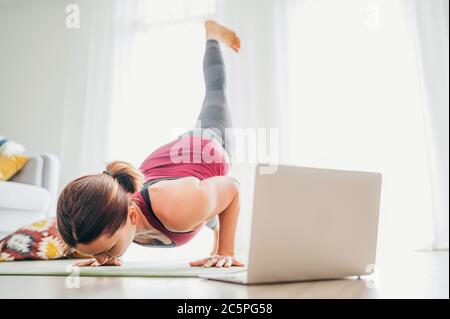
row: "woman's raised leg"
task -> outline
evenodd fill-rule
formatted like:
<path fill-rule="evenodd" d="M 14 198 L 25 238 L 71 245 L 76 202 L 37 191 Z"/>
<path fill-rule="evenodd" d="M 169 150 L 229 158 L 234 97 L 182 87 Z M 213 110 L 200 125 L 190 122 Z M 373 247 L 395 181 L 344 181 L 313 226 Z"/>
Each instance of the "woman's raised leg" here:
<path fill-rule="evenodd" d="M 222 144 L 229 154 L 232 155 L 232 137 L 230 133 L 226 134 L 226 129 L 232 129 L 232 120 L 230 111 L 226 97 L 226 78 L 224 61 L 219 41 L 230 47 L 237 52 L 240 50 L 240 41 L 234 32 L 212 21 L 205 22 L 206 34 L 206 45 L 203 63 L 203 69 L 206 91 L 205 96 L 200 114 L 197 120 L 197 127 L 204 129 L 209 129 Z"/>
<path fill-rule="evenodd" d="M 240 40 L 234 32 L 220 25 L 213 21 L 205 21 L 206 37 L 206 44 L 203 63 L 203 69 L 206 93 L 200 113 L 198 118 L 196 127 L 209 130 L 214 136 L 223 146 L 231 159 L 233 152 L 233 137 L 226 133 L 227 128 L 232 129 L 232 120 L 230 110 L 226 98 L 226 78 L 224 61 L 219 41 L 233 49 L 234 51 L 239 52 L 240 46 Z M 219 224 L 217 216 L 208 221 L 207 226 L 211 229 L 215 230 L 215 234 L 217 233 Z M 216 247 L 218 238 L 215 235 L 215 245 Z"/>

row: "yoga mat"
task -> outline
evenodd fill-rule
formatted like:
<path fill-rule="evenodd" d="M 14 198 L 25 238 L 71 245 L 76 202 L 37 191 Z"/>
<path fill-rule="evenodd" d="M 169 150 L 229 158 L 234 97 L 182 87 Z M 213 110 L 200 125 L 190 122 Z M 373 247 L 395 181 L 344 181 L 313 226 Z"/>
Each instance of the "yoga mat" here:
<path fill-rule="evenodd" d="M 83 267 L 75 268 L 71 265 L 81 260 L 55 260 L 51 261 L 24 261 L 0 262 L 0 276 L 15 276 L 19 275 L 46 276 L 65 276 L 72 275 L 102 277 L 197 277 L 200 275 L 233 273 L 244 271 L 246 267 L 217 268 L 190 267 L 187 260 L 157 262 L 124 262 L 122 266 L 118 267 L 113 266 L 91 267 Z"/>

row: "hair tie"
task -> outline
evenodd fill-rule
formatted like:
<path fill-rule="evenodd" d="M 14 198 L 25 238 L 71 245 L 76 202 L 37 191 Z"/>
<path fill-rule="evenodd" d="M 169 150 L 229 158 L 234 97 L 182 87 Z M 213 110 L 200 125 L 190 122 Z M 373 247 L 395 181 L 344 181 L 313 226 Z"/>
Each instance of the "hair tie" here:
<path fill-rule="evenodd" d="M 107 175 L 113 177 L 108 171 L 104 170 L 102 173 Z"/>

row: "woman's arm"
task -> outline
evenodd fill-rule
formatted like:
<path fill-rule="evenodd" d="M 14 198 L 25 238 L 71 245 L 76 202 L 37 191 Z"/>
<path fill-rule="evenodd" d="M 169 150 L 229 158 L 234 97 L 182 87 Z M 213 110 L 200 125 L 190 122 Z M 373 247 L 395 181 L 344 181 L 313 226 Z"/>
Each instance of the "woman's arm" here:
<path fill-rule="evenodd" d="M 230 256 L 234 256 L 234 245 L 235 235 L 237 224 L 240 206 L 240 202 L 239 191 L 237 190 L 234 195 L 232 200 L 229 204 L 226 209 L 222 211 L 219 215 L 219 223 L 220 227 L 219 232 L 219 239 L 217 255 L 221 255 Z"/>
<path fill-rule="evenodd" d="M 200 266 L 209 267 L 214 266 L 218 267 L 245 266 L 234 257 L 234 248 L 235 236 L 240 207 L 240 201 L 239 184 L 235 179 L 228 177 L 223 177 L 216 180 L 210 180 L 201 181 L 205 183 L 205 185 L 200 185 L 207 188 L 215 188 L 218 193 L 222 192 L 227 192 L 226 199 L 227 204 L 226 208 L 219 213 L 219 235 L 217 252 L 211 257 L 190 263 L 191 266 Z M 224 187 L 223 191 L 220 187 Z M 217 197 L 221 197 L 220 193 Z M 212 191 L 213 194 L 216 191 Z"/>
<path fill-rule="evenodd" d="M 234 245 L 236 228 L 240 205 L 239 196 L 239 191 L 237 191 L 227 208 L 219 214 L 219 235 L 217 252 L 210 257 L 190 263 L 191 266 L 201 266 L 208 267 L 215 266 L 217 267 L 246 266 L 238 260 L 234 257 Z"/>
<path fill-rule="evenodd" d="M 184 178 L 179 180 L 162 183 L 158 186 L 150 189 L 151 196 L 154 200 L 155 205 L 154 209 L 163 224 L 169 229 L 175 231 L 187 231 L 195 229 L 202 226 L 205 221 L 219 214 L 219 239 L 217 255 L 232 257 L 225 260 L 211 260 L 214 258 L 210 258 L 190 264 L 195 266 L 215 264 L 220 266 L 243 265 L 234 258 L 234 241 L 240 205 L 239 198 L 239 183 L 233 177 L 219 176 L 201 181 L 195 178 Z"/>
<path fill-rule="evenodd" d="M 201 181 L 197 178 L 191 177 L 159 183 L 149 189 L 152 200 L 152 205 L 156 215 L 168 230 L 181 232 L 190 231 L 199 227 L 206 221 L 215 216 L 220 214 L 226 211 L 233 201 L 239 189 L 239 184 L 234 178 L 223 176 L 218 176 Z"/>

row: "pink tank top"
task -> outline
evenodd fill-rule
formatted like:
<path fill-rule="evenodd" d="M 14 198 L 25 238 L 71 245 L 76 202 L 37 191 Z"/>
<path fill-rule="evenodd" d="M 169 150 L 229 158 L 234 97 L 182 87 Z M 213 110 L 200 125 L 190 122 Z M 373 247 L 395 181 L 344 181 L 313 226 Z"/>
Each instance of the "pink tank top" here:
<path fill-rule="evenodd" d="M 162 233 L 171 240 L 171 244 L 156 243 L 146 244 L 135 242 L 142 245 L 155 247 L 171 247 L 180 246 L 191 240 L 201 229 L 188 232 L 173 232 L 164 227 L 155 214 L 151 206 L 151 200 L 148 195 L 148 186 L 153 180 L 168 179 L 173 179 L 185 177 L 195 177 L 202 180 L 216 176 L 224 176 L 228 173 L 230 166 L 230 162 L 228 154 L 220 143 L 212 139 L 208 139 L 197 136 L 188 135 L 173 141 L 159 148 L 149 155 L 140 166 L 140 170 L 144 175 L 146 184 L 141 191 L 136 193 L 132 196 L 133 200 L 140 208 L 151 225 Z"/>

